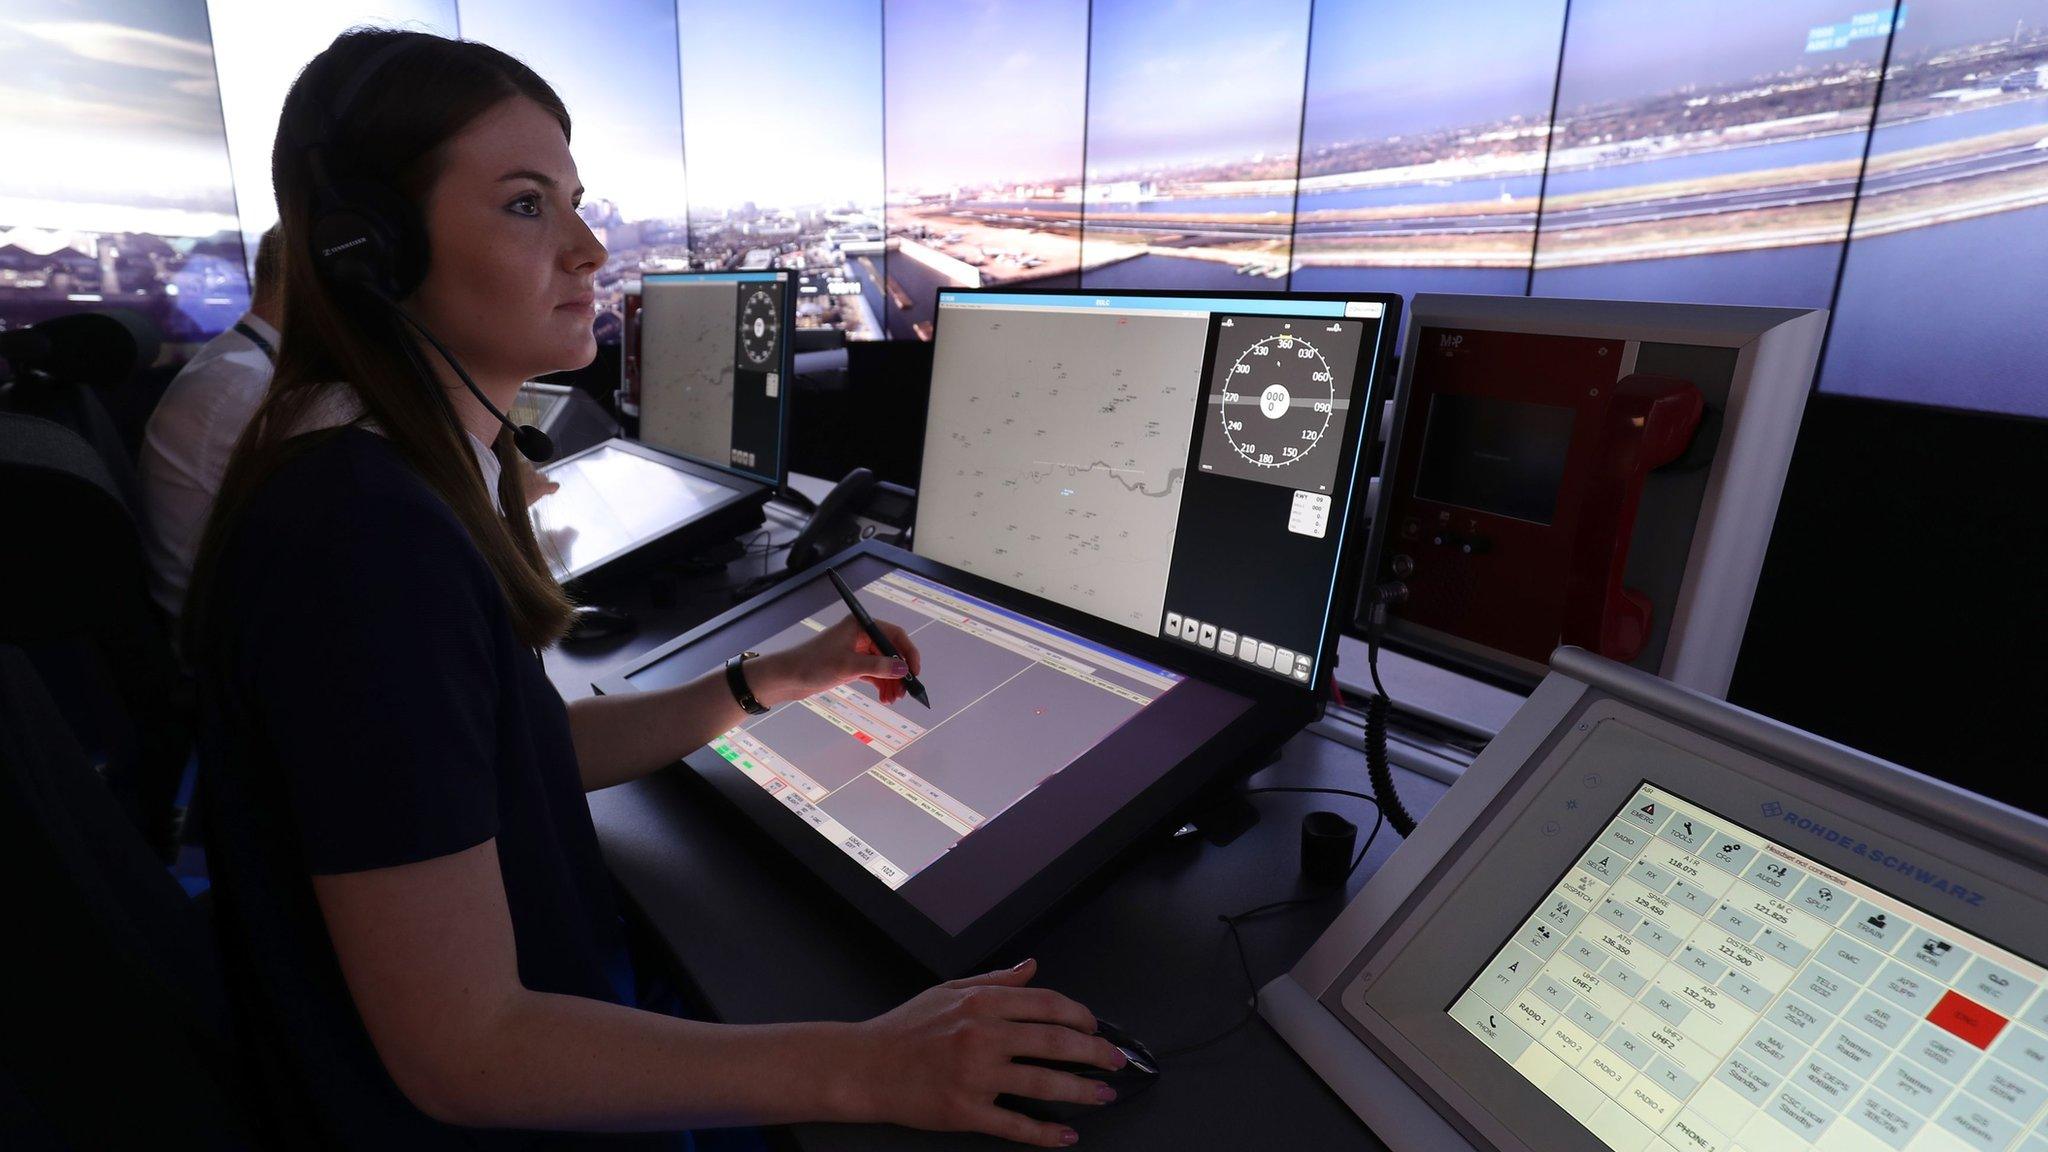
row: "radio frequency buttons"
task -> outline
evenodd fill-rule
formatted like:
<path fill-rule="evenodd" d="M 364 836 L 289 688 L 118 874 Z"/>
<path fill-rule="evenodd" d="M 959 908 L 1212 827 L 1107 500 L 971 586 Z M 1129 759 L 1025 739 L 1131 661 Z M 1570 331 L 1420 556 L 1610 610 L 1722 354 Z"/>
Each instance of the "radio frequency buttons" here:
<path fill-rule="evenodd" d="M 1170 636 L 1177 637 L 1181 634 L 1182 618 L 1179 613 L 1170 612 L 1166 613 L 1165 633 Z"/>
<path fill-rule="evenodd" d="M 1238 634 L 1232 630 L 1223 629 L 1219 630 L 1218 647 L 1220 651 L 1227 655 L 1235 653 L 1239 640 Z"/>
<path fill-rule="evenodd" d="M 1275 646 L 1269 643 L 1261 642 L 1257 646 L 1255 663 L 1260 667 L 1271 670 L 1274 666 L 1274 662 L 1277 652 Z"/>
<path fill-rule="evenodd" d="M 1218 640 L 1218 630 L 1213 624 L 1203 623 L 1199 627 L 1198 642 L 1202 647 L 1212 649 L 1216 647 Z"/>

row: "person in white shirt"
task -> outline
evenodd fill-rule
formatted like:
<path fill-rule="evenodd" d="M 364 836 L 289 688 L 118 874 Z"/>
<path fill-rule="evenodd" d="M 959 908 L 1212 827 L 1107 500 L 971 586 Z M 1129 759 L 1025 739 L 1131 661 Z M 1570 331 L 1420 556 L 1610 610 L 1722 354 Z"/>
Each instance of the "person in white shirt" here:
<path fill-rule="evenodd" d="M 279 339 L 280 263 L 278 231 L 275 225 L 259 239 L 250 311 L 204 346 L 171 382 L 147 423 L 140 461 L 145 524 L 143 533 L 154 599 L 172 621 L 181 615 L 196 556 L 233 449 L 269 388 Z M 542 477 L 522 460 L 524 487 L 530 502 L 559 488 L 559 483 Z M 494 497 L 499 463 L 480 442 L 472 442 Z"/>
<path fill-rule="evenodd" d="M 147 422 L 140 460 L 144 510 L 144 544 L 151 570 L 151 594 L 172 620 L 181 613 L 195 557 L 233 448 L 269 387 L 279 335 L 277 326 L 280 288 L 277 228 L 273 227 L 259 240 L 250 311 L 202 347 L 172 381 Z"/>

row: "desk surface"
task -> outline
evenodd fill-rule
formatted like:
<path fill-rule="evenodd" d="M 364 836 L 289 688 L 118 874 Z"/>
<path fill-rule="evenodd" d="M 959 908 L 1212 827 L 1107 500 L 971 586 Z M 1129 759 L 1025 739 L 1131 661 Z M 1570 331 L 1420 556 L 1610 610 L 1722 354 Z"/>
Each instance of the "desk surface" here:
<path fill-rule="evenodd" d="M 666 943 L 716 1018 L 734 1023 L 867 1018 L 908 999 L 927 983 L 883 936 L 841 904 L 759 832 L 734 820 L 708 787 L 671 771 L 591 796 L 592 811 L 609 866 L 654 933 Z M 1240 1017 L 1250 993 L 1226 929 L 1216 916 L 1310 892 L 1297 877 L 1301 815 L 1320 807 L 1342 812 L 1370 830 L 1370 811 L 1359 801 L 1337 795 L 1253 795 L 1262 819 L 1228 846 L 1162 842 L 1138 855 L 1107 884 L 1066 909 L 1023 953 L 1040 959 L 1041 979 L 1160 1050 L 1208 1036 Z M 1087 1148 L 1264 1147 L 1379 1148 L 1359 1123 L 1264 1023 L 1256 1018 L 1221 1043 L 1163 1063 L 1164 1075 L 1154 1090 L 1076 1125 Z M 1254 979 L 1263 982 L 1290 966 L 1399 842 L 1384 830 L 1346 893 L 1246 922 L 1241 927 Z M 1288 743 L 1279 762 L 1255 776 L 1254 786 L 1303 785 L 1363 789 L 1361 752 L 1310 734 Z M 880 1127 L 807 1125 L 793 1131 L 803 1149 L 1013 1147 L 993 1141 Z M 1412 809 L 1427 809 L 1445 790 L 1439 783 L 1402 772 L 1402 796 Z"/>
<path fill-rule="evenodd" d="M 673 769 L 589 797 L 607 865 L 715 1018 L 734 1023 L 868 1018 L 909 998 L 929 982 L 895 947 L 684 770 Z M 1312 892 L 1298 877 L 1300 817 L 1316 808 L 1336 811 L 1371 831 L 1371 808 L 1352 797 L 1269 793 L 1252 796 L 1260 821 L 1227 846 L 1164 840 L 1142 847 L 1108 882 L 1072 903 L 1018 953 L 1040 959 L 1041 979 L 1161 1051 L 1211 1035 L 1242 1016 L 1250 993 L 1228 932 L 1217 916 Z M 1086 1147 L 1165 1148 L 1244 1146 L 1379 1148 L 1379 1144 L 1261 1020 L 1254 1018 L 1225 1040 L 1163 1063 L 1165 1073 L 1154 1090 L 1076 1124 Z M 673 603 L 654 608 L 643 588 L 622 601 L 642 622 L 636 635 L 550 652 L 549 673 L 567 697 L 588 694 L 590 681 L 730 606 L 729 585 L 760 570 L 758 557 L 675 582 Z M 1253 978 L 1262 983 L 1291 965 L 1400 842 L 1386 829 L 1342 895 L 1330 890 L 1314 903 L 1276 912 L 1240 925 Z M 1311 733 L 1288 742 L 1278 762 L 1255 775 L 1252 786 L 1310 786 L 1367 790 L 1362 751 Z M 877 1126 L 804 1125 L 790 1131 L 803 1149 L 1015 1147 L 992 1140 Z M 1403 799 L 1413 811 L 1426 811 L 1446 789 L 1436 781 L 1396 769 Z"/>

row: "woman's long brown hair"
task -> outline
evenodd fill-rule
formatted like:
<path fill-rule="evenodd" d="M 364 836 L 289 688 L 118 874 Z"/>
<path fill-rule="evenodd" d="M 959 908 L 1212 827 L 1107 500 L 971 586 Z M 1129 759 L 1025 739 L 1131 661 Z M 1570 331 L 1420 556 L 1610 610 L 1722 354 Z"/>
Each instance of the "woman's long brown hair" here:
<path fill-rule="evenodd" d="M 308 237 L 315 197 L 306 144 L 326 136 L 332 178 L 381 181 L 420 206 L 439 173 L 443 146 L 483 113 L 506 99 L 529 98 L 557 119 L 567 139 L 571 121 L 558 95 L 520 61 L 485 45 L 410 32 L 359 29 L 344 33 L 302 70 L 285 100 L 272 160 L 282 242 L 281 339 L 272 383 L 231 457 L 198 554 L 184 621 L 185 651 L 198 664 L 218 636 L 215 586 L 220 555 L 255 494 L 283 463 L 330 434 L 303 431 L 334 386 L 352 388 L 364 421 L 373 423 L 415 473 L 447 503 L 495 574 L 522 642 L 536 649 L 554 643 L 567 629 L 573 606 L 551 574 L 531 527 L 511 434 L 501 429 L 491 448 L 502 466 L 498 486 L 503 515 L 494 508 L 454 408 L 411 334 L 385 305 L 322 278 L 311 261 Z M 410 42 L 379 64 L 373 82 L 361 85 L 343 120 L 329 125 L 332 100 L 371 56 L 398 39 Z"/>

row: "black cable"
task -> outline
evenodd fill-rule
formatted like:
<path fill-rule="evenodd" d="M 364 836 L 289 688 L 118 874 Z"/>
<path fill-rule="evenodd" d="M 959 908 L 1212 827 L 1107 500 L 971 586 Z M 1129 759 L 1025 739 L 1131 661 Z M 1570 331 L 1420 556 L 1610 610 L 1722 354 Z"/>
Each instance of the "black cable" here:
<path fill-rule="evenodd" d="M 1239 926 L 1244 921 L 1269 913 L 1323 901 L 1332 893 L 1325 893 L 1273 901 L 1236 913 L 1217 915 L 1228 930 L 1247 986 L 1247 1002 L 1243 1013 L 1228 1026 L 1202 1039 L 1159 1050 L 1155 1054 L 1161 1061 L 1186 1055 L 1221 1042 L 1238 1032 L 1256 1016 L 1258 984 L 1252 972 Z M 1347 883 L 1369 852 L 1388 816 L 1375 797 L 1347 789 L 1299 786 L 1271 786 L 1246 789 L 1244 795 L 1263 793 L 1308 793 L 1341 795 L 1362 800 L 1373 805 L 1376 813 L 1373 828 L 1346 873 Z M 1342 893 L 1345 886 L 1341 885 L 1332 891 Z"/>
<path fill-rule="evenodd" d="M 368 295 L 382 304 L 428 343 L 457 376 L 471 394 L 512 436 L 515 448 L 532 463 L 544 463 L 553 457 L 552 441 L 545 434 L 533 426 L 516 424 L 488 398 L 459 361 L 426 326 L 389 295 L 375 286 L 365 284 Z"/>
<path fill-rule="evenodd" d="M 1365 708 L 1365 750 L 1369 782 L 1376 796 L 1380 798 L 1382 811 L 1395 830 L 1404 840 L 1412 834 L 1417 822 L 1401 802 L 1390 771 L 1387 731 L 1391 703 L 1377 668 L 1378 644 L 1377 626 L 1368 631 L 1368 668 L 1375 691 Z"/>

